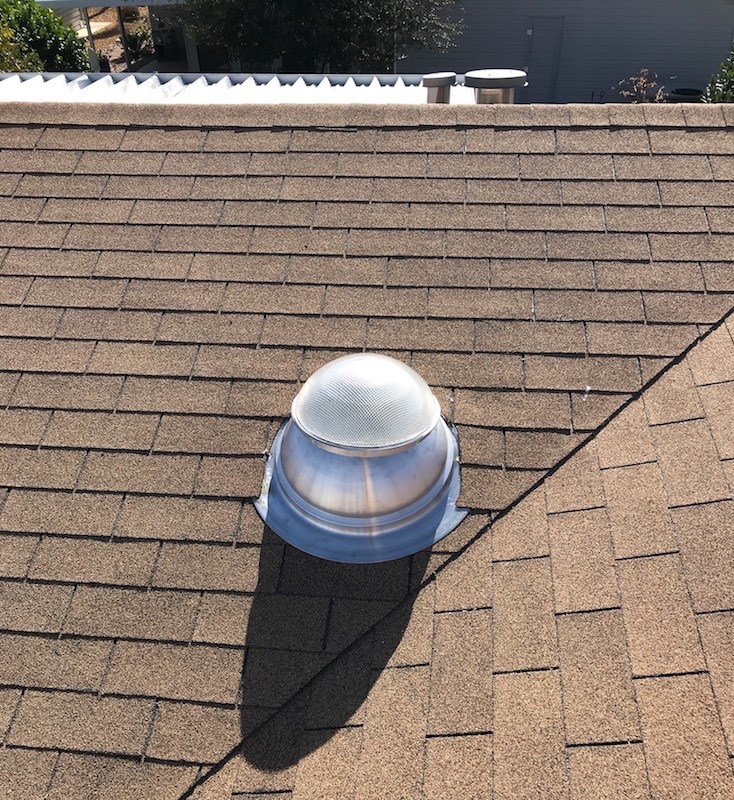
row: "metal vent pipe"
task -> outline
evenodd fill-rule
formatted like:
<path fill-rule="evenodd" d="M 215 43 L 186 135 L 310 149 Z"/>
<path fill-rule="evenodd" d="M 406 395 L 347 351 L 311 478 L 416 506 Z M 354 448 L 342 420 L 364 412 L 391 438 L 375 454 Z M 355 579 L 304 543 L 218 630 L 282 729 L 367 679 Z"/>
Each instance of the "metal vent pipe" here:
<path fill-rule="evenodd" d="M 455 85 L 457 76 L 455 72 L 437 72 L 429 74 L 423 76 L 423 86 L 427 88 L 427 102 L 430 104 L 450 104 L 451 87 Z"/>
<path fill-rule="evenodd" d="M 514 104 L 514 89 L 526 86 L 527 75 L 524 71 L 504 69 L 483 69 L 475 70 L 465 73 L 464 80 L 465 85 L 475 89 L 475 103 L 480 104 Z"/>

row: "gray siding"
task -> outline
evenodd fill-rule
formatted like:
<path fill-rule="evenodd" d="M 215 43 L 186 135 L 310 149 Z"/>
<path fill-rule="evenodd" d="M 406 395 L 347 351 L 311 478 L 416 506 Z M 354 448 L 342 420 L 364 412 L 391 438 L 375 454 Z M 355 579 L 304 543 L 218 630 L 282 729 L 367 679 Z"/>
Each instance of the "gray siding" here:
<path fill-rule="evenodd" d="M 734 0 L 668 0 L 643 4 L 635 0 L 463 0 L 465 28 L 457 47 L 445 54 L 418 52 L 398 61 L 398 71 L 406 73 L 451 70 L 459 73 L 478 68 L 529 68 L 529 80 L 536 87 L 517 99 L 535 102 L 581 102 L 598 101 L 602 92 L 604 101 L 618 101 L 616 83 L 646 67 L 658 73 L 660 82 L 668 88 L 685 86 L 703 88 L 718 65 L 726 56 L 734 31 Z"/>

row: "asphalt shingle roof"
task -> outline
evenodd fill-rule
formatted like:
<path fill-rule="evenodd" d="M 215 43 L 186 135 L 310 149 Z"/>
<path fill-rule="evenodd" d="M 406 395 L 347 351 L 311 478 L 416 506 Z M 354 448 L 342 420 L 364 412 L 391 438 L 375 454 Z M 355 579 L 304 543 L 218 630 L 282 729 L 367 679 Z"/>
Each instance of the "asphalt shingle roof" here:
<path fill-rule="evenodd" d="M 733 797 L 734 700 L 732 696 L 734 346 L 731 323 L 721 321 L 734 305 L 734 118 L 727 106 L 301 107 L 200 107 L 0 105 L 0 578 L 0 782 L 30 798 L 236 798 L 268 796 L 363 798 Z M 466 522 L 428 553 L 369 568 L 334 565 L 303 555 L 265 529 L 251 506 L 261 487 L 265 453 L 302 380 L 337 354 L 379 350 L 411 363 L 430 383 L 460 435 Z"/>

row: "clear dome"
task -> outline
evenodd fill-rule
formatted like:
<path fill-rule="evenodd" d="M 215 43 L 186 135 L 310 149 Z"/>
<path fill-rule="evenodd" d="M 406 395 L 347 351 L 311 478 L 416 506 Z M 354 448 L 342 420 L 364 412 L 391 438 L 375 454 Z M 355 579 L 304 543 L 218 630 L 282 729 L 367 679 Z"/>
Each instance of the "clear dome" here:
<path fill-rule="evenodd" d="M 420 375 L 403 363 L 384 355 L 365 353 L 338 358 L 321 368 L 308 379 L 292 404 L 292 415 L 295 422 L 305 433 L 321 442 L 338 447 L 355 448 L 393 448 L 414 441 L 429 432 L 436 424 L 440 416 L 440 407 L 429 387 Z"/>

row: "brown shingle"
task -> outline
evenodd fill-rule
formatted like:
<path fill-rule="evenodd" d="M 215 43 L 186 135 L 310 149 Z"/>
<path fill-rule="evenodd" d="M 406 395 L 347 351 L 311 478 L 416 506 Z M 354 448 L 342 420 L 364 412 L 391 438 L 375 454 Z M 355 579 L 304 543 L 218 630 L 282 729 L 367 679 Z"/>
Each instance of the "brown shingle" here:
<path fill-rule="evenodd" d="M 163 543 L 152 582 L 152 586 L 173 588 L 245 591 L 253 592 L 258 582 L 257 566 L 259 555 L 258 549 L 249 547 L 230 547 L 196 544 Z"/>
<path fill-rule="evenodd" d="M 131 638 L 189 642 L 199 605 L 199 594 L 192 592 L 164 592 L 106 587 L 78 586 L 75 591 L 63 627 L 64 634 L 114 638 Z"/>
<path fill-rule="evenodd" d="M 11 492 L 2 510 L 0 524 L 4 530 L 43 533 L 47 532 L 88 535 L 110 535 L 122 500 L 120 495 L 35 491 L 19 489 Z"/>
<path fill-rule="evenodd" d="M 223 500 L 207 500 L 187 498 L 134 496 L 127 495 L 116 523 L 116 533 L 121 536 L 181 540 L 232 541 L 240 512 L 240 503 Z"/>
<path fill-rule="evenodd" d="M 425 317 L 428 295 L 426 289 L 398 288 L 348 287 L 337 287 L 331 286 L 327 289 L 324 307 L 324 314 L 330 315 L 349 316 L 354 315 L 376 317 L 384 316 L 391 317 Z"/>
<path fill-rule="evenodd" d="M 578 207 L 570 206 L 566 207 L 544 206 L 507 206 L 507 230 L 532 230 L 605 231 L 604 213 L 601 207 Z"/>
<path fill-rule="evenodd" d="M 226 703 L 235 703 L 242 665 L 242 651 L 226 648 L 219 648 L 200 645 L 186 646 L 122 641 L 116 644 L 109 670 L 105 676 L 104 691 L 108 693 L 142 695 L 158 697 Z"/>
<path fill-rule="evenodd" d="M 14 409 L 16 410 L 4 409 L 0 411 L 0 443 L 4 444 L 27 445 L 36 445 L 40 443 L 41 438 L 50 418 L 50 412 Z"/>
<path fill-rule="evenodd" d="M 257 497 L 260 492 L 264 469 L 264 464 L 262 458 L 229 458 L 204 456 L 201 461 L 201 465 L 196 477 L 195 494 L 207 496 L 242 497 Z"/>
<path fill-rule="evenodd" d="M 423 780 L 423 754 L 426 719 L 428 709 L 429 669 L 425 667 L 384 670 L 370 694 L 363 732 L 363 745 L 357 765 L 357 775 L 361 776 L 355 787 L 355 800 L 375 800 L 387 796 L 403 797 L 407 800 L 420 797 Z"/>
<path fill-rule="evenodd" d="M 698 293 L 687 293 L 679 292 L 673 295 L 668 292 L 662 293 L 643 292 L 646 319 L 650 322 L 689 322 L 701 324 L 706 322 L 715 323 L 732 308 L 732 295 L 708 296 Z"/>
<path fill-rule="evenodd" d="M 91 448 L 148 450 L 152 444 L 158 423 L 158 415 L 118 414 L 63 411 L 55 411 L 43 438 L 43 446 Z"/>
<path fill-rule="evenodd" d="M 456 421 L 470 424 L 485 425 L 495 427 L 568 429 L 570 424 L 570 411 L 567 396 L 562 394 L 513 392 L 478 392 L 461 390 L 456 393 Z"/>
<path fill-rule="evenodd" d="M 697 262 L 657 262 L 653 263 L 610 261 L 598 261 L 595 265 L 596 280 L 600 289 L 623 290 L 647 289 L 652 290 L 677 290 L 702 291 L 704 286 L 701 268 Z"/>
<path fill-rule="evenodd" d="M 671 182 L 663 181 L 659 182 L 660 194 L 663 206 L 726 206 L 730 204 L 732 185 L 724 182 L 697 182 L 685 180 Z"/>
<path fill-rule="evenodd" d="M 3 601 L 0 605 L 0 620 L 3 629 L 32 632 L 55 633 L 59 632 L 74 589 L 72 586 L 51 586 L 39 584 L 2 581 L 0 585 L 0 597 Z"/>
<path fill-rule="evenodd" d="M 642 745 L 638 744 L 625 745 L 577 747 L 568 751 L 570 776 L 573 800 L 651 800 L 651 796 Z"/>
<path fill-rule="evenodd" d="M 604 496 L 595 442 L 590 442 L 577 454 L 545 482 L 545 493 L 548 512 L 553 513 L 594 508 L 604 506 Z"/>
<path fill-rule="evenodd" d="M 522 180 L 483 179 L 475 180 L 470 178 L 466 182 L 466 203 L 481 203 L 532 204 L 536 203 L 551 204 L 560 202 L 560 185 L 558 181 L 542 180 L 544 181 Z M 453 199 L 458 202 L 464 199 L 463 194 L 459 195 L 458 189 Z"/>
<path fill-rule="evenodd" d="M 121 490 L 148 493 L 181 494 L 190 494 L 193 484 L 200 460 L 192 456 L 139 455 L 130 453 L 116 453 L 92 452 L 87 457 L 78 484 L 80 489 L 110 491 Z"/>
<path fill-rule="evenodd" d="M 645 325 L 630 323 L 612 323 L 590 322 L 587 326 L 589 352 L 593 354 L 625 355 L 676 356 L 686 348 L 696 337 L 696 328 L 689 325 Z"/>
<path fill-rule="evenodd" d="M 372 319 L 368 322 L 367 349 L 385 349 L 404 348 L 412 350 L 428 350 L 473 351 L 474 327 L 471 321 Z"/>
<path fill-rule="evenodd" d="M 664 678 L 651 678 L 636 682 L 636 691 L 640 709 L 646 760 L 652 790 L 657 796 L 682 797 L 703 793 L 725 797 L 734 793 L 734 782 L 709 682 L 705 674 Z"/>
<path fill-rule="evenodd" d="M 555 623 L 553 615 L 553 597 L 550 558 L 531 558 L 516 561 L 495 563 L 492 570 L 494 587 L 493 595 L 494 629 L 494 672 L 500 672 L 528 670 L 558 666 L 558 656 Z"/>
<path fill-rule="evenodd" d="M 58 693 L 30 691 L 25 694 L 10 735 L 10 741 L 15 744 L 33 747 L 83 750 L 134 755 L 142 754 L 153 704 L 144 700 L 121 699 L 74 693 Z"/>
<path fill-rule="evenodd" d="M 0 540 L 0 564 L 2 564 L 0 571 L 3 577 L 24 578 L 39 540 L 37 536 L 17 536 L 1 535 Z"/>
<path fill-rule="evenodd" d="M 557 612 L 569 612 L 611 608 L 619 606 L 619 597 L 615 575 L 611 539 L 607 516 L 604 510 L 595 510 L 557 514 L 549 517 L 551 561 L 553 567 L 555 606 Z"/>
<path fill-rule="evenodd" d="M 44 689 L 99 690 L 107 665 L 112 646 L 111 642 L 90 641 L 75 639 L 52 639 L 36 636 L 16 636 L 5 634 L 0 637 L 0 680 L 4 683 Z"/>
<path fill-rule="evenodd" d="M 619 181 L 599 181 L 589 182 L 582 180 L 567 181 L 563 180 L 560 185 L 564 204 L 571 205 L 602 204 L 606 206 L 658 206 L 660 201 L 657 183 L 651 182 Z"/>
<path fill-rule="evenodd" d="M 189 376 L 197 353 L 195 346 L 157 345 L 125 343 L 99 342 L 95 348 L 90 361 L 89 371 L 104 374 L 172 375 L 177 376 Z"/>
<path fill-rule="evenodd" d="M 130 230 L 127 225 L 119 224 L 95 224 L 73 223 L 63 241 L 64 247 L 80 249 L 125 249 L 135 251 L 149 251 L 153 248 L 160 235 L 160 228 L 156 226 L 146 226 L 140 225 L 136 227 L 134 237 L 130 237 Z M 51 223 L 44 225 L 50 229 Z M 59 225 L 54 227 L 69 227 Z"/>
<path fill-rule="evenodd" d="M 575 129 L 557 131 L 557 153 L 597 153 L 601 154 L 618 153 L 650 153 L 650 148 L 647 133 L 643 130 L 621 129 L 601 130 L 582 130 Z"/>
<path fill-rule="evenodd" d="M 636 676 L 677 673 L 706 669 L 684 579 L 681 573 L 680 558 L 676 555 L 663 555 L 617 562 L 617 570 L 623 602 L 623 610 L 633 672 Z"/>
<path fill-rule="evenodd" d="M 446 234 L 446 257 L 470 257 L 511 258 L 520 255 L 524 258 L 542 258 L 546 257 L 543 234 L 539 232 L 501 231 L 455 231 L 449 230 Z"/>
<path fill-rule="evenodd" d="M 731 333 L 732 329 L 731 322 L 727 321 L 726 325 L 720 327 L 705 338 L 693 349 L 687 359 L 696 385 L 698 386 L 734 380 L 734 344 Z"/>
<path fill-rule="evenodd" d="M 719 460 L 709 428 L 705 421 L 692 421 L 654 427 L 653 432 L 670 506 L 683 505 L 729 498 L 732 494 L 723 474 Z"/>
<path fill-rule="evenodd" d="M 493 525 L 492 534 L 493 560 L 507 560 L 549 555 L 548 528 L 544 494 L 542 490 L 536 490 L 506 516 Z"/>
<path fill-rule="evenodd" d="M 57 754 L 53 752 L 46 752 L 16 748 L 4 748 L 0 753 L 0 768 L 7 786 L 12 787 L 13 792 L 17 788 L 28 796 L 45 796 L 49 784 L 57 761 Z"/>
<path fill-rule="evenodd" d="M 488 535 L 484 535 L 469 547 L 462 557 L 437 574 L 435 608 L 437 612 L 469 610 L 479 608 L 486 608 L 492 605 L 493 601 L 491 558 L 491 540 Z"/>
<path fill-rule="evenodd" d="M 212 763 L 217 761 L 240 740 L 239 712 L 233 709 L 213 708 L 192 704 L 163 702 L 158 705 L 153 728 L 146 752 L 149 757 L 181 761 Z"/>
<path fill-rule="evenodd" d="M 703 403 L 717 450 L 722 459 L 734 458 L 734 382 L 699 387 L 699 394 Z"/>
<path fill-rule="evenodd" d="M 719 503 L 703 504 L 673 510 L 673 519 L 682 557 L 687 584 L 695 611 L 711 611 L 734 607 L 734 579 L 730 567 L 732 560 L 732 545 L 730 535 L 734 518 L 734 502 L 728 501 Z"/>
<path fill-rule="evenodd" d="M 161 317 L 160 313 L 106 310 L 86 310 L 65 309 L 56 333 L 57 338 L 82 339 L 94 339 L 142 341 L 152 342 L 159 328 Z M 32 309 L 38 315 L 38 309 Z"/>
<path fill-rule="evenodd" d="M 533 311 L 532 306 L 532 294 L 528 291 L 493 289 L 488 290 L 468 289 L 444 289 L 432 288 L 429 295 L 428 308 L 428 315 L 435 317 L 475 318 L 482 319 L 488 318 L 501 319 L 531 319 Z"/>
<path fill-rule="evenodd" d="M 612 156 L 608 155 L 520 155 L 520 173 L 523 179 L 571 178 L 576 179 L 614 179 Z"/>
<path fill-rule="evenodd" d="M 200 349 L 194 370 L 195 376 L 223 378 L 238 377 L 251 379 L 255 378 L 281 380 L 296 380 L 299 376 L 301 361 L 301 351 L 271 348 L 253 349 L 241 347 L 235 347 L 203 345 Z"/>
<path fill-rule="evenodd" d="M 0 369 L 11 370 L 21 368 L 29 372 L 41 371 L 46 372 L 84 372 L 95 344 L 88 342 L 53 341 L 27 338 L 29 339 L 2 339 L 0 350 Z M 59 376 L 48 376 L 53 379 Z"/>
<path fill-rule="evenodd" d="M 612 534 L 615 555 L 618 559 L 660 553 L 668 553 L 677 549 L 677 542 L 674 535 L 669 511 L 667 507 L 662 478 L 658 465 L 654 463 L 604 470 L 602 474 Z"/>
<path fill-rule="evenodd" d="M 336 257 L 302 255 L 289 257 L 285 279 L 287 283 L 342 284 L 364 286 L 382 286 L 385 282 L 387 258 L 367 257 L 340 258 Z M 411 283 L 423 286 L 427 284 L 422 279 Z M 426 265 L 425 261 L 421 260 L 421 264 Z M 440 260 L 437 264 L 444 264 Z"/>
<path fill-rule="evenodd" d="M 250 614 L 253 601 L 253 597 L 207 592 L 203 595 L 196 619 L 196 624 L 192 637 L 193 641 L 219 644 L 242 645 Z M 166 591 L 165 596 L 173 594 Z"/>
<path fill-rule="evenodd" d="M 669 370 L 655 383 L 646 390 L 643 396 L 644 407 L 647 417 L 651 425 L 664 424 L 702 418 L 704 414 L 702 406 L 694 385 L 690 368 L 689 358 Z"/>
<path fill-rule="evenodd" d="M 364 345 L 367 329 L 367 319 L 326 318 L 283 316 L 268 316 L 263 324 L 261 340 L 264 345 L 287 345 L 296 346 L 307 340 L 312 346 L 323 347 L 348 347 L 361 349 Z"/>
<path fill-rule="evenodd" d="M 734 751 L 734 683 L 731 678 L 734 673 L 734 619 L 731 613 L 703 615 L 697 617 L 698 626 L 720 718 L 728 744 L 728 750 L 730 754 Z"/>
<path fill-rule="evenodd" d="M 185 791 L 193 782 L 196 776 L 196 768 L 176 765 L 147 763 L 142 764 L 132 760 L 109 757 L 64 753 L 59 757 L 48 796 L 49 800 L 63 800 L 72 796 L 81 800 L 132 800 L 146 796 L 164 798 L 176 796 Z"/>
<path fill-rule="evenodd" d="M 710 164 L 707 157 L 694 155 L 683 157 L 666 155 L 638 156 L 615 155 L 614 160 L 614 171 L 617 179 L 631 179 L 666 180 L 675 179 L 698 180 L 707 180 L 713 177 Z"/>
<path fill-rule="evenodd" d="M 425 175 L 429 178 L 518 178 L 518 155 L 472 154 L 459 155 L 453 154 L 428 155 Z M 398 173 L 385 173 L 389 174 L 400 174 Z"/>
<path fill-rule="evenodd" d="M 631 392 L 640 388 L 641 381 L 637 359 L 605 358 L 594 357 L 580 358 L 542 355 L 544 356 L 528 356 L 524 359 L 525 377 L 525 387 L 529 389 L 546 389 L 592 391 Z"/>
<path fill-rule="evenodd" d="M 426 743 L 426 763 L 423 788 L 425 800 L 446 800 L 460 796 L 464 800 L 482 800 L 492 789 L 492 738 L 488 735 L 484 736 L 429 738 Z"/>
<path fill-rule="evenodd" d="M 599 464 L 602 469 L 646 463 L 655 460 L 656 455 L 643 404 L 638 401 L 630 405 L 599 433 L 595 440 L 599 459 Z"/>
<path fill-rule="evenodd" d="M 166 416 L 162 417 L 155 439 L 153 450 L 158 451 L 219 454 L 261 454 L 265 448 L 268 427 L 266 423 L 258 421 L 200 416 Z"/>
<path fill-rule="evenodd" d="M 115 542 L 76 538 L 48 537 L 43 538 L 29 570 L 29 576 L 33 579 L 50 580 L 77 583 L 104 583 L 135 586 L 144 586 L 148 584 L 159 545 L 151 542 Z"/>
<path fill-rule="evenodd" d="M 459 500 L 460 505 L 486 510 L 503 510 L 544 476 L 542 471 L 518 470 L 493 470 L 489 472 L 484 469 L 476 469 L 466 466 L 462 471 L 462 490 Z"/>
<path fill-rule="evenodd" d="M 495 431 L 484 428 L 476 428 L 462 425 L 458 429 L 461 448 L 461 457 L 464 464 L 481 464 L 485 466 L 501 467 L 505 462 L 505 439 L 502 431 Z"/>
<path fill-rule="evenodd" d="M 494 771 L 495 796 L 511 798 L 543 798 L 547 800 L 561 800 L 568 796 L 564 749 L 564 734 L 559 673 L 556 669 L 543 671 L 497 675 L 494 682 L 495 700 L 493 725 Z"/>
<path fill-rule="evenodd" d="M 586 349 L 584 326 L 579 323 L 560 323 L 513 321 L 512 323 L 500 321 L 481 321 L 476 324 L 476 347 L 478 351 L 529 353 L 584 353 Z"/>
<path fill-rule="evenodd" d="M 34 280 L 27 277 L 16 277 L 0 276 L 0 299 L 3 304 L 12 305 L 18 305 L 22 303 L 28 292 Z"/>
<path fill-rule="evenodd" d="M 123 308 L 192 311 L 217 311 L 221 306 L 225 286 L 220 283 L 208 283 L 203 281 L 180 283 L 172 281 L 131 280 L 121 304 Z"/>
<path fill-rule="evenodd" d="M 165 312 L 162 317 L 160 325 L 156 330 L 156 337 L 159 342 L 193 342 L 211 344 L 256 344 L 260 342 L 260 337 L 263 326 L 263 315 L 239 314 Z"/>
<path fill-rule="evenodd" d="M 75 486 L 81 465 L 84 460 L 84 453 L 75 451 L 40 450 L 5 447 L 0 452 L 0 472 L 3 476 L 3 483 L 7 486 L 70 489 Z"/>
<path fill-rule="evenodd" d="M 650 247 L 647 236 L 641 233 L 566 233 L 550 232 L 546 234 L 547 250 L 547 257 L 551 259 L 604 259 L 645 260 L 650 258 Z M 668 258 L 675 258 L 671 254 Z"/>
<path fill-rule="evenodd" d="M 53 250 L 13 248 L 9 250 L 0 268 L 0 272 L 9 275 L 49 275 L 64 276 L 89 275 L 93 272 L 99 256 L 97 252 L 83 252 L 65 251 L 60 258 L 58 250 Z"/>
<path fill-rule="evenodd" d="M 623 742 L 639 738 L 639 724 L 622 614 L 618 611 L 602 611 L 562 616 L 558 620 L 558 631 L 566 738 L 568 743 Z"/>
<path fill-rule="evenodd" d="M 127 378 L 124 383 L 119 401 L 119 410 L 167 412 L 172 413 L 224 413 L 230 388 L 228 381 L 182 380 L 155 378 Z M 119 390 L 122 379 L 95 378 L 95 382 L 112 381 L 116 387 L 115 398 L 120 394 Z"/>
<path fill-rule="evenodd" d="M 491 287 L 526 288 L 589 289 L 595 288 L 592 262 L 568 261 L 557 261 L 510 259 L 493 259 L 491 263 Z"/>

